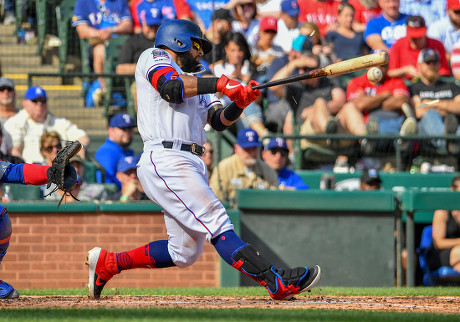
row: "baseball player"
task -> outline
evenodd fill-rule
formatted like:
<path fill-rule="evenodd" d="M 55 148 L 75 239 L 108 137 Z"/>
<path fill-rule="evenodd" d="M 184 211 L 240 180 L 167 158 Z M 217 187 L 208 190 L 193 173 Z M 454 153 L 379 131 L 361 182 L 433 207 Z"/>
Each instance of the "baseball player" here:
<path fill-rule="evenodd" d="M 271 297 L 277 300 L 290 298 L 295 294 L 311 289 L 319 280 L 321 272 L 319 266 L 288 269 L 274 267 L 253 246 L 246 243 L 237 236 L 224 207 L 208 185 L 208 174 L 206 166 L 200 157 L 205 153 L 203 145 L 206 140 L 204 127 L 208 122 L 215 130 L 222 131 L 235 122 L 245 108 L 259 96 L 260 92 L 251 88 L 257 82 L 251 81 L 247 87 L 226 77 L 194 77 L 194 73 L 202 71 L 199 58 L 211 51 L 212 45 L 208 40 L 204 39 L 198 25 L 186 20 L 172 20 L 160 25 L 154 47 L 143 52 L 138 61 L 135 74 L 138 91 L 138 128 L 144 142 L 144 151 L 138 164 L 138 175 L 145 192 L 150 199 L 162 207 L 169 240 L 158 240 L 129 251 L 115 253 L 96 247 L 89 251 L 88 259 L 89 271 L 89 290 L 91 298 L 99 298 L 104 287 L 111 278 L 123 270 L 137 268 L 161 268 L 175 266 L 183 268 L 193 264 L 200 256 L 205 240 L 212 243 L 219 255 L 229 264 L 267 288 Z M 218 91 L 227 96 L 233 102 L 224 108 L 215 96 Z"/>
<path fill-rule="evenodd" d="M 48 182 L 48 188 L 52 184 L 56 185 L 56 189 L 62 189 L 66 194 L 70 192 L 76 184 L 78 179 L 77 174 L 74 168 L 70 166 L 69 161 L 82 147 L 79 141 L 69 142 L 69 144 L 59 151 L 51 166 L 24 163 L 14 164 L 7 161 L 0 160 L 0 183 L 16 183 L 40 186 Z M 7 251 L 12 233 L 12 228 L 11 221 L 6 209 L 0 205 L 0 266 Z M 14 287 L 0 279 L 0 299 L 10 299 L 19 297 L 19 292 L 13 288 Z"/>

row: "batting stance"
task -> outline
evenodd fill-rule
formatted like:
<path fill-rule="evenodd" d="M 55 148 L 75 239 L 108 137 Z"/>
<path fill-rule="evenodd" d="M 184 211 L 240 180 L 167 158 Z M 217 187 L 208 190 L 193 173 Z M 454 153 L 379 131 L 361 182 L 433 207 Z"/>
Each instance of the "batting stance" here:
<path fill-rule="evenodd" d="M 59 151 L 51 167 L 42 165 L 22 163 L 20 164 L 12 164 L 6 161 L 0 161 L 0 183 L 14 183 L 40 186 L 46 183 L 50 184 L 53 183 L 65 191 L 70 191 L 75 185 L 77 181 L 77 175 L 73 167 L 69 166 L 69 159 L 80 150 L 81 145 L 77 140 L 70 145 Z M 0 205 L 0 266 L 5 255 L 6 255 L 12 233 L 12 224 L 6 208 Z M 0 280 L 0 299 L 10 299 L 19 297 L 19 293 L 12 285 Z"/>
<path fill-rule="evenodd" d="M 287 269 L 274 267 L 252 246 L 241 240 L 236 234 L 224 207 L 208 185 L 208 175 L 206 165 L 200 158 L 205 152 L 203 145 L 206 140 L 204 126 L 208 123 L 217 131 L 224 130 L 236 121 L 244 109 L 260 95 L 260 91 L 251 89 L 257 82 L 251 81 L 247 87 L 224 76 L 218 78 L 194 77 L 194 73 L 201 71 L 200 58 L 212 49 L 211 43 L 203 38 L 199 26 L 187 20 L 172 20 L 160 25 L 154 47 L 143 52 L 138 61 L 135 74 L 138 91 L 138 128 L 144 142 L 144 151 L 138 164 L 138 176 L 148 197 L 162 207 L 169 240 L 159 240 L 129 251 L 115 253 L 96 247 L 89 251 L 88 261 L 89 269 L 89 290 L 91 298 L 99 298 L 104 287 L 111 278 L 123 270 L 137 268 L 161 268 L 175 266 L 183 268 L 193 264 L 200 256 L 205 240 L 212 243 L 219 254 L 226 262 L 267 288 L 271 298 L 278 300 L 291 298 L 295 294 L 309 290 L 318 282 L 321 272 L 320 267 Z M 232 103 L 224 108 L 213 93 L 219 92 L 229 97 Z"/>

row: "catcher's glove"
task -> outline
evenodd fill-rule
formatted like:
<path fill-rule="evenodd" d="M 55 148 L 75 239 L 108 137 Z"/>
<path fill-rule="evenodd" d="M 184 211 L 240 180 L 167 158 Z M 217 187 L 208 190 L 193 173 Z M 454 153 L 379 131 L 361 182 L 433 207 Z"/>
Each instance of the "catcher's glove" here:
<path fill-rule="evenodd" d="M 75 155 L 79 152 L 82 146 L 79 141 L 73 141 L 62 149 L 57 152 L 57 155 L 53 161 L 52 165 L 47 171 L 48 182 L 47 183 L 47 190 L 52 184 L 56 185 L 55 189 L 48 194 L 48 195 L 54 192 L 59 189 L 65 192 L 59 203 L 58 208 L 66 195 L 71 195 L 75 200 L 79 200 L 71 194 L 71 190 L 74 188 L 77 183 L 77 174 L 74 168 L 69 164 L 69 160 Z"/>

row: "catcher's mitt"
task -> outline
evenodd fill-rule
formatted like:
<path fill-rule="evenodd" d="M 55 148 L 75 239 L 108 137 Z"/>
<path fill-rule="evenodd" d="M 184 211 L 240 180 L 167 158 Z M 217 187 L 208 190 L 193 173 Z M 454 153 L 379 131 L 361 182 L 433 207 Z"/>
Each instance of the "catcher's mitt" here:
<path fill-rule="evenodd" d="M 47 185 L 48 189 L 52 183 L 56 185 L 55 189 L 48 194 L 50 194 L 54 192 L 59 189 L 65 192 L 59 203 L 58 208 L 66 195 L 71 195 L 75 200 L 79 200 L 71 194 L 71 190 L 74 188 L 77 183 L 77 174 L 74 168 L 69 164 L 69 160 L 75 155 L 79 152 L 82 146 L 79 141 L 73 141 L 66 146 L 62 149 L 58 151 L 57 155 L 53 161 L 52 165 L 47 171 L 48 180 Z"/>

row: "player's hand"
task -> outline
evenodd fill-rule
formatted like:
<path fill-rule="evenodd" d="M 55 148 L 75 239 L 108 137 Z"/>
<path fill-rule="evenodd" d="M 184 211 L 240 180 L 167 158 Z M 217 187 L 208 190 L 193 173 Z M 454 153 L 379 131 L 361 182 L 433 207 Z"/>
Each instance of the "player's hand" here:
<path fill-rule="evenodd" d="M 245 108 L 257 99 L 257 97 L 261 95 L 261 92 L 257 89 L 252 89 L 252 86 L 258 85 L 257 81 L 251 80 L 248 85 L 249 86 L 244 86 L 242 90 L 239 94 L 239 97 L 235 99 L 235 103 L 239 108 L 243 109 Z"/>
<path fill-rule="evenodd" d="M 239 92 L 243 89 L 243 85 L 237 81 L 230 79 L 227 76 L 223 75 L 218 79 L 217 83 L 217 87 L 216 88 L 218 92 L 220 92 L 229 97 L 230 100 L 233 101 L 239 96 Z"/>

